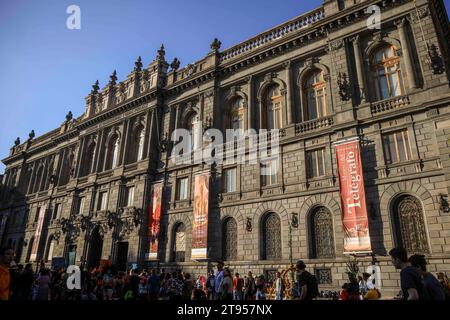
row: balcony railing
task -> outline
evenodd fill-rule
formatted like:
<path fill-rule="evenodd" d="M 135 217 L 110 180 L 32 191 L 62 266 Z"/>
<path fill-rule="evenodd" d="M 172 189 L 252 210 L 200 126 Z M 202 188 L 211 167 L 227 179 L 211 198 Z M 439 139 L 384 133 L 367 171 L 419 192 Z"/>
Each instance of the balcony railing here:
<path fill-rule="evenodd" d="M 332 125 L 333 125 L 334 121 L 332 116 L 328 116 L 322 118 L 310 120 L 305 122 L 299 123 L 295 125 L 295 131 L 296 135 L 298 135 L 306 132 L 324 128 L 328 127 Z"/>
<path fill-rule="evenodd" d="M 371 104 L 371 111 L 372 115 L 384 112 L 391 110 L 408 105 L 409 105 L 410 101 L 408 96 L 398 96 L 393 98 L 392 98 L 385 100 L 384 100 Z"/>
<path fill-rule="evenodd" d="M 289 21 L 270 30 L 248 40 L 232 47 L 226 50 L 221 53 L 221 62 L 226 61 L 240 55 L 274 42 L 287 36 L 305 29 L 311 26 L 318 21 L 324 18 L 325 14 L 323 8 L 321 7 L 308 13 L 304 14 Z"/>

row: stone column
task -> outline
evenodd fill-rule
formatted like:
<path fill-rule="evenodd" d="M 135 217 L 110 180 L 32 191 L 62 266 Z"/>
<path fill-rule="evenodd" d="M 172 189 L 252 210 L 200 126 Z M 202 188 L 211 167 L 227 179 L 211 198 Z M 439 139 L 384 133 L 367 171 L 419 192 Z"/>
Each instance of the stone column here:
<path fill-rule="evenodd" d="M 354 54 L 356 67 L 357 79 L 359 95 L 360 97 L 361 103 L 365 103 L 367 101 L 366 96 L 365 86 L 364 71 L 364 66 L 362 61 L 360 45 L 360 36 L 358 35 L 350 39 L 353 45 Z"/>
<path fill-rule="evenodd" d="M 399 36 L 402 48 L 402 56 L 404 57 L 404 61 L 406 70 L 403 74 L 406 76 L 410 89 L 414 89 L 418 87 L 416 82 L 414 68 L 412 59 L 410 47 L 407 36 L 407 32 L 406 28 L 407 20 L 405 17 L 395 22 L 395 24 L 399 32 Z"/>
<path fill-rule="evenodd" d="M 253 97 L 253 77 L 251 74 L 248 78 L 248 92 L 247 111 L 247 130 L 251 129 L 252 127 L 252 117 Z"/>
<path fill-rule="evenodd" d="M 286 103 L 286 125 L 289 125 L 293 123 L 292 118 L 293 120 L 292 109 L 292 99 L 293 93 L 292 78 L 291 61 L 287 61 L 284 65 L 286 71 L 287 91 L 287 95 L 286 93 L 287 98 Z"/>

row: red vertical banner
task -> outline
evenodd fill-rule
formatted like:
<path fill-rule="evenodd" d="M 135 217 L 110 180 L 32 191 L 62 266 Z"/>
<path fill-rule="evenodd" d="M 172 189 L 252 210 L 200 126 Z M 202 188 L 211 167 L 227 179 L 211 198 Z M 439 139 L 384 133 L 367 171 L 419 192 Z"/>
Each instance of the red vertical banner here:
<path fill-rule="evenodd" d="M 151 206 L 149 206 L 149 220 L 148 229 L 149 247 L 149 251 L 147 255 L 147 260 L 158 260 L 158 240 L 160 232 L 161 208 L 162 204 L 163 182 L 155 184 L 153 187 L 152 200 Z"/>
<path fill-rule="evenodd" d="M 198 259 L 207 259 L 207 243 L 208 225 L 209 203 L 209 191 L 210 173 L 203 173 L 195 176 L 194 203 L 193 216 L 193 225 L 192 244 L 191 259 L 195 260 Z"/>
<path fill-rule="evenodd" d="M 343 212 L 342 216 L 344 233 L 344 253 L 367 252 L 371 252 L 371 246 L 367 213 L 362 164 L 360 152 L 359 138 L 355 138 L 336 143 L 336 154 L 338 167 L 342 208 Z"/>
<path fill-rule="evenodd" d="M 40 239 L 45 217 L 46 210 L 45 206 L 40 207 L 40 208 L 37 225 L 34 238 L 32 249 L 30 257 L 30 261 L 36 261 L 40 243 Z"/>

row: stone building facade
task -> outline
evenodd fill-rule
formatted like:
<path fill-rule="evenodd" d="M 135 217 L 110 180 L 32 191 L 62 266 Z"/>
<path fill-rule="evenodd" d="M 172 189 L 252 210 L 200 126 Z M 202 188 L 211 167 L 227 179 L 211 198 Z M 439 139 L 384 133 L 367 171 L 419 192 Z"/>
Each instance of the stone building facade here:
<path fill-rule="evenodd" d="M 38 137 L 32 132 L 25 143 L 16 142 L 4 162 L 6 168 L 2 182 L 0 214 L 2 245 L 12 245 L 20 262 L 48 260 L 61 256 L 71 263 L 98 264 L 100 259 L 111 259 L 123 269 L 133 263 L 149 267 L 183 268 L 196 274 L 206 272 L 214 259 L 222 259 L 236 271 L 272 274 L 275 269 L 284 269 L 293 261 L 301 259 L 316 273 L 322 287 L 339 288 L 346 281 L 347 261 L 354 259 L 344 254 L 341 200 L 334 141 L 359 135 L 373 256 L 357 256 L 362 271 L 374 262 L 379 266 L 382 290 L 398 290 L 399 277 L 386 253 L 394 246 L 404 246 L 412 253 L 419 252 L 428 255 L 430 271 L 450 272 L 450 156 L 449 22 L 443 3 L 437 0 L 325 0 L 322 7 L 302 15 L 226 50 L 215 39 L 208 54 L 202 59 L 181 69 L 178 58 L 168 65 L 163 46 L 146 69 L 138 58 L 133 71 L 120 83 L 114 71 L 108 84 L 100 90 L 98 81 L 86 99 L 86 112 L 76 119 L 70 113 L 57 129 Z M 204 128 L 279 129 L 280 170 L 268 178 L 261 175 L 259 163 L 250 165 L 222 164 L 211 166 L 204 163 L 179 165 L 173 162 L 171 134 L 177 127 L 194 131 L 199 124 Z M 194 175 L 206 171 L 211 173 L 208 225 L 208 260 L 191 260 L 193 217 Z M 149 212 L 154 184 L 164 183 L 157 262 L 147 261 Z M 381 12 L 381 29 L 369 27 L 367 22 L 373 11 L 366 9 L 374 4 Z M 206 142 L 193 143 L 194 152 Z"/>

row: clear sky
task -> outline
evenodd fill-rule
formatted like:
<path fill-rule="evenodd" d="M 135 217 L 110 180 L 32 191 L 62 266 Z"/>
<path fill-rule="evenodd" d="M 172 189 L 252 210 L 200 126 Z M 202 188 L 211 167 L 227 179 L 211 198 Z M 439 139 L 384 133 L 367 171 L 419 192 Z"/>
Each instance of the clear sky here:
<path fill-rule="evenodd" d="M 37 136 L 56 128 L 63 122 L 70 109 L 76 118 L 84 112 L 86 95 L 90 92 L 92 84 L 98 79 L 102 88 L 106 84 L 112 71 L 116 68 L 119 82 L 133 69 L 136 58 L 141 55 L 145 67 L 153 60 L 161 43 L 166 47 L 166 58 L 169 64 L 176 55 L 181 61 L 182 66 L 199 59 L 208 53 L 210 44 L 216 36 L 222 43 L 222 48 L 227 48 L 302 13 L 321 6 L 322 0 L 168 0 L 111 0 L 107 1 L 69 0 L 0 0 L 0 159 L 6 157 L 16 137 L 20 137 L 22 142 L 26 140 L 31 129 L 35 130 Z M 67 17 L 66 8 L 72 4 L 78 5 L 81 10 L 81 30 L 69 30 L 66 26 Z M 450 0 L 445 0 L 446 5 L 450 8 Z M 5 167 L 0 163 L 0 174 Z"/>

